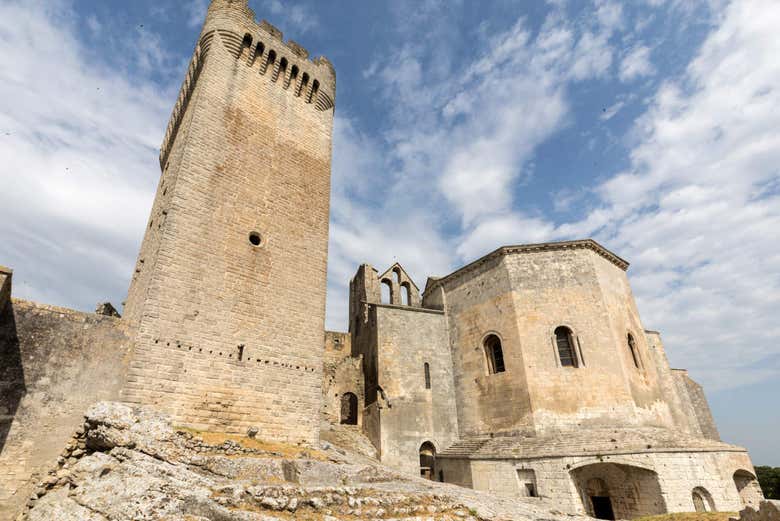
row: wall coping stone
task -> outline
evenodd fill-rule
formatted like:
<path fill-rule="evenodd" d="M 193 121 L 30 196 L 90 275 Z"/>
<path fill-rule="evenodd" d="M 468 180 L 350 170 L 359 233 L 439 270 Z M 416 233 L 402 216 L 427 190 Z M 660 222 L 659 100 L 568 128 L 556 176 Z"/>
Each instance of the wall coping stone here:
<path fill-rule="evenodd" d="M 369 302 L 365 300 L 360 300 L 361 304 L 366 304 L 370 306 L 408 311 L 413 311 L 441 315 L 446 315 L 445 311 L 441 310 L 403 305 L 389 304 L 375 303 Z"/>
<path fill-rule="evenodd" d="M 456 279 L 475 269 L 489 261 L 501 256 L 512 254 L 520 254 L 580 249 L 588 249 L 603 257 L 624 271 L 628 269 L 629 263 L 601 245 L 591 238 L 579 240 L 503 246 L 484 256 L 443 277 L 429 277 L 423 295 L 434 288 Z"/>

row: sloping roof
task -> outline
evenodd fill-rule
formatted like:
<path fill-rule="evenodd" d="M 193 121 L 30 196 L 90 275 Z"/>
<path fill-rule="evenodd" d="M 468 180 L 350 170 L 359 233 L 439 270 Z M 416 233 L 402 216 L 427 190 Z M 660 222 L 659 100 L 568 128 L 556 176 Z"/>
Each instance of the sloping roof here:
<path fill-rule="evenodd" d="M 714 440 L 702 438 L 663 428 L 645 427 L 619 428 L 586 429 L 558 432 L 541 436 L 505 436 L 464 438 L 443 451 L 438 456 L 443 457 L 477 459 L 503 459 L 553 457 L 658 452 L 745 452 L 744 448 Z"/>
<path fill-rule="evenodd" d="M 464 274 L 497 257 L 512 254 L 536 253 L 540 252 L 579 249 L 589 249 L 606 259 L 623 270 L 627 270 L 629 263 L 592 239 L 579 240 L 503 246 L 443 277 L 428 277 L 424 293 L 433 287 L 455 279 Z"/>

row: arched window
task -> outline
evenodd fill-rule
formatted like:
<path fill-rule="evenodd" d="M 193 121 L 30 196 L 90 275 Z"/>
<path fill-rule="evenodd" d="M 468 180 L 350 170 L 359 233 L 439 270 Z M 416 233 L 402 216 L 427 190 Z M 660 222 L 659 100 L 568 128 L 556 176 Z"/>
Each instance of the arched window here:
<path fill-rule="evenodd" d="M 358 413 L 357 409 L 358 405 L 357 396 L 351 392 L 347 392 L 341 396 L 341 407 L 340 424 L 357 425 Z"/>
<path fill-rule="evenodd" d="M 486 337 L 484 341 L 484 348 L 488 366 L 488 374 L 494 374 L 504 372 L 505 368 L 501 341 L 497 335 L 491 334 Z"/>
<path fill-rule="evenodd" d="M 401 274 L 399 269 L 397 268 L 393 268 L 392 273 L 393 271 L 393 279 L 396 284 L 400 284 L 401 280 Z"/>
<path fill-rule="evenodd" d="M 639 356 L 635 342 L 633 336 L 628 332 L 627 339 L 627 344 L 634 364 L 637 369 L 641 368 Z"/>
<path fill-rule="evenodd" d="M 308 85 L 309 80 L 309 76 L 308 74 L 304 72 L 301 79 L 300 85 L 298 89 L 298 95 L 302 94 L 300 93 L 306 94 L 306 90 Z M 307 104 L 309 102 L 308 98 L 307 100 Z"/>
<path fill-rule="evenodd" d="M 260 73 L 265 74 L 269 68 L 273 71 L 276 60 L 276 53 L 272 48 L 269 52 L 265 63 Z"/>
<path fill-rule="evenodd" d="M 744 506 L 749 506 L 757 509 L 763 497 L 760 486 L 755 476 L 746 470 L 740 469 L 733 474 L 733 479 L 738 492 Z"/>
<path fill-rule="evenodd" d="M 702 487 L 695 487 L 692 492 L 692 500 L 696 512 L 700 512 L 715 511 L 715 506 L 712 497 L 708 491 Z"/>
<path fill-rule="evenodd" d="M 410 288 L 409 283 L 405 282 L 400 285 L 401 297 L 401 305 L 410 305 Z"/>
<path fill-rule="evenodd" d="M 430 368 L 429 363 L 425 362 L 424 365 L 424 372 L 425 388 L 427 389 L 431 389 L 431 383 Z"/>
<path fill-rule="evenodd" d="M 433 480 L 435 475 L 435 466 L 436 450 L 434 445 L 430 442 L 426 441 L 421 446 L 419 450 L 420 470 L 420 476 Z"/>
<path fill-rule="evenodd" d="M 252 65 L 260 58 L 261 58 L 264 52 L 264 45 L 262 42 L 258 42 L 256 46 L 254 54 L 252 57 L 250 65 Z"/>
<path fill-rule="evenodd" d="M 312 100 L 316 100 L 317 93 L 319 89 L 319 84 L 318 80 L 314 80 L 312 84 L 312 89 L 308 97 L 307 102 L 311 104 Z"/>
<path fill-rule="evenodd" d="M 241 50 L 239 56 L 239 58 L 245 55 L 243 54 L 250 49 L 251 49 L 252 43 L 253 40 L 251 35 L 247 33 L 244 37 L 242 43 Z"/>
<path fill-rule="evenodd" d="M 288 88 L 291 83 L 294 87 L 295 85 L 299 71 L 299 69 L 297 65 L 293 65 L 291 69 L 291 72 L 289 77 L 286 81 L 284 87 L 286 89 Z"/>
<path fill-rule="evenodd" d="M 381 281 L 381 303 L 388 304 L 392 303 L 392 287 L 390 281 L 385 279 Z"/>
<path fill-rule="evenodd" d="M 284 78 L 285 77 L 288 64 L 287 58 L 282 57 L 279 63 L 279 67 L 277 71 L 275 71 L 272 77 L 273 82 L 277 81 L 277 80 L 280 75 Z"/>
<path fill-rule="evenodd" d="M 576 354 L 574 340 L 571 330 L 564 326 L 560 326 L 554 331 L 557 349 L 560 362 L 562 367 L 578 367 L 578 360 Z"/>

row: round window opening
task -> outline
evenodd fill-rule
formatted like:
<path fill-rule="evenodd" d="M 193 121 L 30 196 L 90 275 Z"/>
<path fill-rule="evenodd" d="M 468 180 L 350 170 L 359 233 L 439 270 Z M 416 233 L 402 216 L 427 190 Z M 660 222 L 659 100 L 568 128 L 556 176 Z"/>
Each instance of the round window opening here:
<path fill-rule="evenodd" d="M 262 238 L 260 234 L 257 232 L 251 232 L 249 235 L 249 239 L 250 243 L 254 246 L 260 246 L 262 242 Z"/>

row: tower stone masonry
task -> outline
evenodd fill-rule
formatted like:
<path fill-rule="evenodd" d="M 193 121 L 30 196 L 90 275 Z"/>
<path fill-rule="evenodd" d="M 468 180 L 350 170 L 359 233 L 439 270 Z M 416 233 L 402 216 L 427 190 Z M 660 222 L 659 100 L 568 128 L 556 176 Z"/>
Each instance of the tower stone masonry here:
<path fill-rule="evenodd" d="M 292 41 L 284 43 L 281 32 L 266 22 L 257 23 L 245 0 L 215 0 L 211 5 L 161 148 L 160 159 L 162 174 L 125 307 L 125 318 L 138 329 L 123 399 L 153 405 L 174 414 L 177 421 L 190 427 L 241 431 L 256 425 L 264 437 L 293 441 L 317 439 L 320 402 L 327 256 L 331 145 L 335 90 L 335 70 L 325 58 L 309 61 L 307 51 Z"/>
<path fill-rule="evenodd" d="M 503 246 L 441 277 L 429 277 L 422 290 L 398 262 L 381 272 L 363 263 L 350 281 L 349 332 L 324 331 L 335 70 L 326 58 L 309 59 L 307 51 L 267 22 L 257 22 L 246 0 L 212 0 L 160 149 L 161 177 L 121 318 L 108 303 L 92 314 L 11 298 L 12 269 L 0 268 L 0 520 L 12 519 L 27 501 L 39 501 L 36 485 L 55 465 L 73 467 L 88 447 L 71 444 L 73 432 L 84 434 L 84 411 L 99 400 L 148 405 L 172 416 L 176 426 L 227 434 L 250 432 L 260 440 L 317 446 L 322 426 L 322 442 L 340 441 L 394 469 L 524 502 L 554 505 L 555 510 L 613 519 L 698 510 L 733 511 L 758 505 L 763 498 L 747 449 L 721 441 L 703 389 L 683 370 L 670 367 L 660 333 L 645 328 L 627 276 L 628 262 L 591 239 Z M 343 485 L 343 477 L 327 474 L 328 485 Z M 73 483 L 55 479 L 68 495 Z"/>

